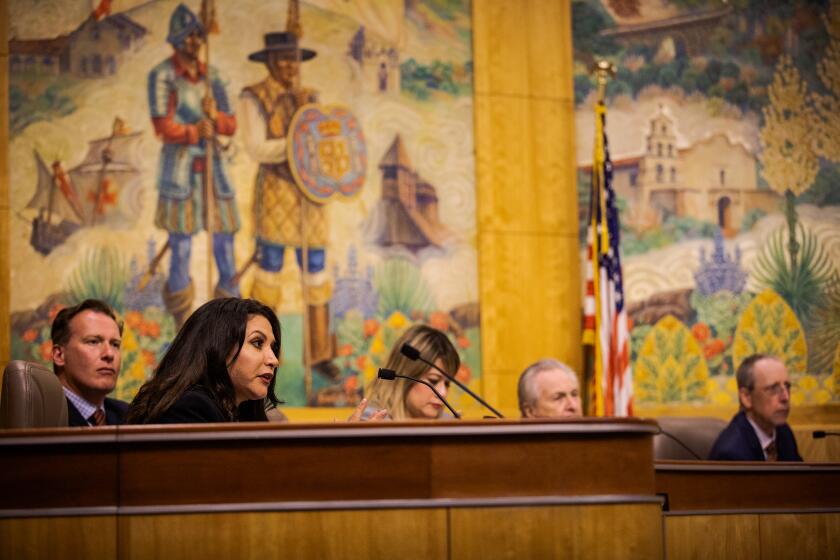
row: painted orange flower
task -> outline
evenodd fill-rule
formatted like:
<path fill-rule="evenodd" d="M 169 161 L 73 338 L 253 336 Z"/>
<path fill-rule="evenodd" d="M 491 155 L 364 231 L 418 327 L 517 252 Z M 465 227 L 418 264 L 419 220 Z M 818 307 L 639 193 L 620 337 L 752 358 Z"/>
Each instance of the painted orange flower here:
<path fill-rule="evenodd" d="M 152 367 L 156 365 L 156 357 L 155 353 L 144 348 L 141 352 L 142 359 L 146 365 Z"/>
<path fill-rule="evenodd" d="M 351 344 L 345 344 L 338 348 L 337 353 L 338 356 L 348 356 L 352 354 L 353 352 L 353 348 Z"/>
<path fill-rule="evenodd" d="M 156 338 L 160 336 L 160 326 L 157 322 L 153 321 L 144 321 L 141 326 L 139 330 L 140 334 L 152 338 Z"/>
<path fill-rule="evenodd" d="M 125 318 L 125 325 L 133 330 L 137 330 L 142 324 L 144 320 L 142 313 L 135 310 L 133 310 L 126 313 Z"/>
<path fill-rule="evenodd" d="M 367 358 L 368 359 L 366 355 L 362 355 L 357 358 L 356 364 L 359 370 L 364 370 L 366 366 L 367 362 Z"/>
<path fill-rule="evenodd" d="M 464 337 L 463 335 L 456 338 L 456 342 L 459 347 L 463 349 L 469 348 L 470 344 L 470 340 L 465 336 Z"/>
<path fill-rule="evenodd" d="M 39 345 L 39 354 L 42 361 L 46 362 L 50 362 L 52 359 L 52 340 L 46 340 Z"/>
<path fill-rule="evenodd" d="M 471 381 L 472 376 L 470 368 L 466 364 L 462 363 L 459 368 L 455 375 L 455 378 L 462 383 L 467 384 Z"/>
<path fill-rule="evenodd" d="M 710 359 L 724 351 L 726 347 L 725 343 L 721 340 L 716 338 L 711 340 L 705 345 L 703 349 L 704 355 L 706 359 Z"/>
<path fill-rule="evenodd" d="M 344 382 L 344 386 L 345 390 L 355 390 L 358 386 L 358 376 L 351 376 L 346 378 Z"/>
<path fill-rule="evenodd" d="M 25 342 L 31 343 L 35 341 L 38 335 L 38 331 L 32 328 L 27 330 L 23 333 L 22 338 Z"/>
<path fill-rule="evenodd" d="M 704 342 L 711 336 L 711 332 L 709 326 L 702 322 L 699 322 L 692 326 L 691 331 L 694 338 L 699 342 Z"/>
<path fill-rule="evenodd" d="M 438 330 L 445 331 L 448 329 L 449 323 L 448 315 L 443 312 L 437 311 L 431 313 L 429 319 L 429 325 Z"/>
<path fill-rule="evenodd" d="M 350 376 L 344 381 L 343 388 L 346 396 L 351 396 L 357 391 L 358 387 L 358 376 Z"/>
<path fill-rule="evenodd" d="M 371 318 L 364 321 L 363 326 L 363 331 L 364 337 L 368 338 L 374 336 L 378 331 L 380 325 L 376 319 Z"/>

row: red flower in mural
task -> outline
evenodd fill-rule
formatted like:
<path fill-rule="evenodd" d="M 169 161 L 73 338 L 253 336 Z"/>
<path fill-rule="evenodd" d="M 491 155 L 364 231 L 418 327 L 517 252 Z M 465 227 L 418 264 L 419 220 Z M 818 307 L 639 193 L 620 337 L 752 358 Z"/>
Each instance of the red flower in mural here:
<path fill-rule="evenodd" d="M 699 342 L 704 342 L 711 336 L 711 332 L 709 326 L 701 322 L 699 322 L 692 326 L 691 331 L 694 338 Z"/>
<path fill-rule="evenodd" d="M 143 360 L 147 366 L 152 366 L 156 365 L 156 357 L 155 353 L 149 350 L 144 349 L 140 351 Z"/>
<path fill-rule="evenodd" d="M 376 319 L 371 318 L 364 321 L 363 326 L 363 333 L 366 338 L 374 336 L 378 331 L 380 325 Z"/>
<path fill-rule="evenodd" d="M 39 354 L 42 361 L 46 362 L 50 362 L 52 359 L 52 340 L 46 340 L 39 345 Z"/>
<path fill-rule="evenodd" d="M 448 315 L 443 312 L 437 311 L 430 314 L 429 321 L 430 326 L 438 330 L 445 331 L 449 328 L 449 322 Z"/>
<path fill-rule="evenodd" d="M 140 325 L 138 331 L 141 335 L 146 336 L 151 338 L 155 338 L 159 337 L 160 333 L 160 326 L 157 322 L 153 321 L 143 321 Z"/>
<path fill-rule="evenodd" d="M 142 313 L 135 310 L 133 310 L 126 313 L 125 318 L 125 325 L 134 330 L 138 330 L 142 324 L 144 320 Z"/>
<path fill-rule="evenodd" d="M 462 383 L 467 384 L 471 381 L 472 374 L 470 368 L 466 364 L 462 363 L 459 368 L 455 375 L 455 378 Z"/>
<path fill-rule="evenodd" d="M 706 359 L 710 359 L 724 351 L 726 347 L 725 343 L 721 340 L 716 338 L 711 340 L 705 345 L 703 349 L 704 355 Z"/>
<path fill-rule="evenodd" d="M 459 347 L 463 349 L 469 348 L 470 344 L 470 340 L 465 336 L 463 335 L 456 338 L 456 342 Z"/>
<path fill-rule="evenodd" d="M 358 388 L 358 376 L 352 376 L 347 378 L 344 382 L 343 387 L 346 396 L 351 396 L 356 392 Z"/>
<path fill-rule="evenodd" d="M 31 343 L 35 341 L 38 335 L 38 330 L 30 328 L 32 329 L 28 329 L 23 333 L 22 338 L 26 342 Z"/>
<path fill-rule="evenodd" d="M 337 353 L 338 356 L 348 356 L 352 354 L 353 352 L 353 348 L 351 344 L 345 344 L 338 348 Z"/>
<path fill-rule="evenodd" d="M 357 358 L 356 364 L 359 370 L 364 370 L 366 366 L 367 362 L 367 356 L 363 355 L 362 355 Z"/>

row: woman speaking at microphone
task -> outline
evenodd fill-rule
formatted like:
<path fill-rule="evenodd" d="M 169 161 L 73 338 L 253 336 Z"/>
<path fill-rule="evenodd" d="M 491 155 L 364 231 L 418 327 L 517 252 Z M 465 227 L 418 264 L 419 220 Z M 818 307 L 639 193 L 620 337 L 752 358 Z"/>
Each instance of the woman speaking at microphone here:
<path fill-rule="evenodd" d="M 412 360 L 402 354 L 401 349 L 406 342 L 417 349 L 421 356 L 452 375 L 459 369 L 460 361 L 457 351 L 444 333 L 425 325 L 413 325 L 394 343 L 384 368 L 396 371 L 397 374 L 428 383 L 445 399 L 448 392 L 449 380 L 438 371 L 419 360 Z M 377 378 L 370 383 L 365 392 L 366 400 L 371 404 L 362 415 L 363 420 L 381 408 L 387 410 L 389 417 L 394 420 L 432 420 L 441 418 L 446 408 L 439 398 L 424 384 L 399 378 L 392 381 Z"/>
<path fill-rule="evenodd" d="M 178 333 L 149 381 L 143 385 L 129 407 L 125 420 L 129 424 L 230 422 L 243 421 L 267 421 L 266 410 L 279 404 L 274 389 L 281 345 L 279 321 L 272 310 L 258 301 L 238 298 L 211 299 L 190 316 Z"/>

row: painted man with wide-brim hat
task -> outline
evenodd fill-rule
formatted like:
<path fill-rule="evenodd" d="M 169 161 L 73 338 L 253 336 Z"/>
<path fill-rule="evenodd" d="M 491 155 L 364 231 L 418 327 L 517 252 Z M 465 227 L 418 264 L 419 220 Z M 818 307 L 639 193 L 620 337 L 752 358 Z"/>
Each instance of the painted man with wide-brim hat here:
<path fill-rule="evenodd" d="M 249 55 L 249 60 L 265 64 L 269 74 L 264 80 L 242 89 L 240 114 L 242 138 L 247 151 L 260 164 L 256 180 L 255 203 L 255 219 L 258 267 L 250 295 L 277 310 L 281 304 L 282 290 L 279 274 L 284 265 L 284 254 L 287 246 L 295 248 L 298 263 L 302 271 L 304 237 L 307 250 L 307 272 L 304 276 L 304 283 L 310 359 L 314 370 L 333 378 L 339 373 L 332 363 L 335 353 L 334 336 L 330 333 L 329 304 L 332 294 L 332 285 L 326 269 L 326 250 L 329 229 L 327 208 L 306 198 L 295 183 L 287 159 L 287 133 L 295 112 L 303 105 L 317 102 L 317 91 L 300 86 L 300 64 L 317 56 L 314 51 L 299 47 L 297 35 L 290 32 L 275 32 L 264 35 L 264 48 Z M 300 229 L 303 222 L 306 228 L 305 233 Z"/>
<path fill-rule="evenodd" d="M 200 54 L 206 40 L 205 30 L 199 18 L 183 4 L 179 4 L 172 14 L 167 39 L 173 49 L 173 55 L 154 67 L 148 75 L 148 96 L 151 118 L 157 135 L 162 141 L 157 184 L 159 196 L 154 225 L 169 232 L 170 268 L 163 295 L 165 304 L 179 326 L 191 312 L 194 290 L 190 269 L 192 236 L 207 228 L 205 176 L 207 164 L 206 155 L 216 136 L 230 136 L 236 131 L 236 119 L 219 72 L 212 66 L 208 68 L 200 61 Z M 218 150 L 211 150 L 214 194 L 213 207 L 213 250 L 220 278 L 213 296 L 239 295 L 235 277 L 233 235 L 240 226 L 234 190 Z M 207 96 L 207 80 L 212 94 Z"/>

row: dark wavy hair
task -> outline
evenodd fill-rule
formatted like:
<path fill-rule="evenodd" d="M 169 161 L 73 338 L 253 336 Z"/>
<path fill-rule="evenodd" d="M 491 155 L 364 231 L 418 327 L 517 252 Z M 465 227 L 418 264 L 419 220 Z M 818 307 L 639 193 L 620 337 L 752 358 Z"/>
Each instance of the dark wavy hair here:
<path fill-rule="evenodd" d="M 127 411 L 125 423 L 132 424 L 153 423 L 180 398 L 187 389 L 199 384 L 209 391 L 230 420 L 266 420 L 266 405 L 276 405 L 280 403 L 274 392 L 276 373 L 269 386 L 266 399 L 244 402 L 237 408 L 234 389 L 229 373 L 229 368 L 239 355 L 245 340 L 247 323 L 251 315 L 260 315 L 266 318 L 271 326 L 275 340 L 272 349 L 279 360 L 281 343 L 280 325 L 277 316 L 270 308 L 255 300 L 235 298 L 222 298 L 209 301 L 200 307 L 188 318 L 163 357 L 152 378 L 142 386 Z"/>

